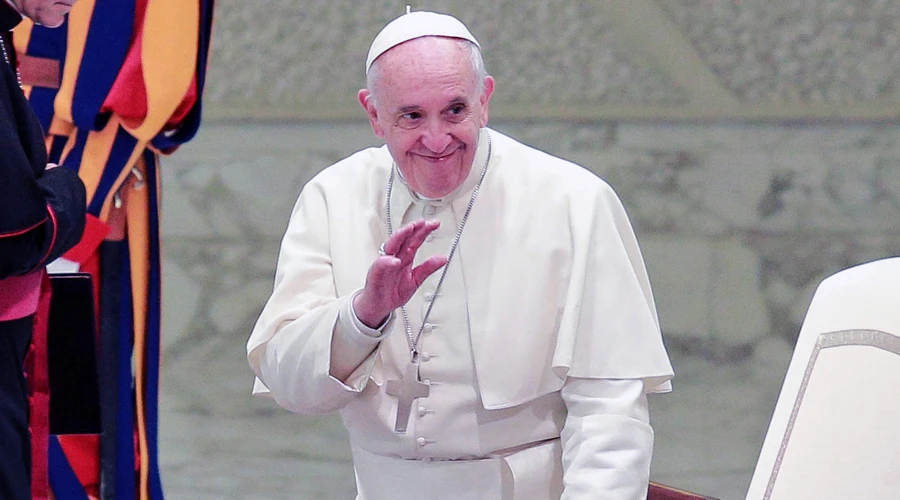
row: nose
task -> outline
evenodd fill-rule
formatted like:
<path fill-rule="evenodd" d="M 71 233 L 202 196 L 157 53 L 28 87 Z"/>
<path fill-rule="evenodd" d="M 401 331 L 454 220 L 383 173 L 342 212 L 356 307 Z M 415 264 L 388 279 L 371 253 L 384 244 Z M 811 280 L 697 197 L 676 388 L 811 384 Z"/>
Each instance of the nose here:
<path fill-rule="evenodd" d="M 447 126 L 439 121 L 429 121 L 423 132 L 421 140 L 423 145 L 433 153 L 439 154 L 444 152 L 453 140 L 449 130 Z"/>

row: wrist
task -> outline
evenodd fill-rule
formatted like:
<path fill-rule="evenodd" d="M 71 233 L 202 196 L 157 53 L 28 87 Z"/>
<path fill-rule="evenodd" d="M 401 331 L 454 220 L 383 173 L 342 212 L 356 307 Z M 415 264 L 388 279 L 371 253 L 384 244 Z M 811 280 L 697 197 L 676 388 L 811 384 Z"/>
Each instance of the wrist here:
<path fill-rule="evenodd" d="M 377 329 L 386 322 L 391 312 L 384 313 L 372 310 L 363 296 L 363 291 L 354 297 L 351 303 L 351 310 L 359 321 L 368 328 Z"/>

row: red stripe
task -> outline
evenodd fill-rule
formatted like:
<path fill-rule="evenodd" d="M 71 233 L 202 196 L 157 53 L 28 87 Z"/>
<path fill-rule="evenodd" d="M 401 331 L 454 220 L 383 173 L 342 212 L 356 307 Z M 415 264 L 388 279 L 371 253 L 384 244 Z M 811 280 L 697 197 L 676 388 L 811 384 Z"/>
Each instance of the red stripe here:
<path fill-rule="evenodd" d="M 13 237 L 21 235 L 33 230 L 46 222 L 48 218 L 45 218 L 38 223 L 34 225 L 24 229 L 11 232 L 5 233 L 0 234 L 0 238 Z"/>
<path fill-rule="evenodd" d="M 41 260 L 39 266 L 42 266 L 46 264 L 46 261 L 49 257 L 56 243 L 58 233 L 57 228 L 57 219 L 54 211 L 48 203 L 47 209 L 50 216 L 50 220 L 52 224 L 52 236 L 48 247 L 47 252 Z"/>
<path fill-rule="evenodd" d="M 86 215 L 86 222 L 83 234 L 78 244 L 74 247 L 66 252 L 63 257 L 71 261 L 83 264 L 94 255 L 106 237 L 110 230 L 109 226 L 90 213 Z"/>

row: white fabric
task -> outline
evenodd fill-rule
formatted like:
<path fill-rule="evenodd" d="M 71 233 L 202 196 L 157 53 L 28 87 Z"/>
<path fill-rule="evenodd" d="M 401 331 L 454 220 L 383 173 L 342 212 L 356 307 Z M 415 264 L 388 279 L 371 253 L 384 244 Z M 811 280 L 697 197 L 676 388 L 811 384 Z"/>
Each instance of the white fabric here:
<path fill-rule="evenodd" d="M 610 498 L 639 498 L 646 485 L 653 436 L 646 422 L 645 393 L 669 391 L 672 372 L 661 340 L 652 299 L 638 248 L 620 202 L 608 185 L 580 167 L 549 156 L 491 130 L 493 149 L 490 167 L 422 339 L 421 378 L 431 381 L 431 395 L 417 401 L 406 436 L 392 433 L 397 402 L 380 388 L 386 380 L 398 378 L 409 357 L 402 318 L 392 319 L 382 333 L 362 332 L 352 317 L 350 300 L 364 283 L 367 270 L 387 236 L 384 209 L 385 186 L 393 164 L 386 148 L 365 150 L 323 171 L 303 189 L 284 239 L 273 292 L 248 343 L 249 361 L 258 377 L 256 393 L 270 392 L 279 404 L 295 412 L 317 413 L 339 410 L 355 448 L 377 456 L 411 460 L 451 460 L 514 456 L 512 452 L 562 437 L 568 498 L 602 498 L 603 491 L 632 492 Z M 421 200 L 396 178 L 391 210 L 395 226 L 418 218 L 439 219 L 443 225 L 419 252 L 419 258 L 446 253 L 487 154 L 483 137 L 469 179 L 445 200 Z M 407 306 L 416 331 L 438 278 L 429 277 Z M 562 475 L 562 463 L 545 463 L 549 481 Z M 592 469 L 618 463 L 629 471 L 598 473 Z M 523 486 L 536 474 L 515 473 L 514 487 Z M 355 358 L 359 366 L 335 366 L 347 358 Z M 359 479 L 370 475 L 357 464 Z M 333 374 L 353 371 L 341 380 Z"/>
<path fill-rule="evenodd" d="M 900 416 L 900 404 L 895 396 L 900 382 L 900 356 L 894 351 L 871 345 L 841 345 L 820 349 L 811 369 L 810 363 L 821 336 L 835 333 L 867 330 L 881 332 L 895 347 L 900 344 L 900 310 L 897 306 L 897 286 L 900 281 L 900 258 L 890 258 L 855 266 L 828 277 L 817 288 L 805 317 L 748 490 L 747 500 L 807 498 L 830 499 L 861 498 L 875 500 L 896 498 L 900 485 L 900 454 L 900 431 L 896 424 Z"/>
<path fill-rule="evenodd" d="M 369 49 L 365 69 L 367 73 L 375 60 L 386 51 L 406 41 L 426 36 L 435 36 L 464 39 L 469 41 L 480 47 L 479 43 L 462 22 L 452 16 L 424 11 L 417 11 L 405 14 L 392 21 L 383 28 L 375 38 Z"/>

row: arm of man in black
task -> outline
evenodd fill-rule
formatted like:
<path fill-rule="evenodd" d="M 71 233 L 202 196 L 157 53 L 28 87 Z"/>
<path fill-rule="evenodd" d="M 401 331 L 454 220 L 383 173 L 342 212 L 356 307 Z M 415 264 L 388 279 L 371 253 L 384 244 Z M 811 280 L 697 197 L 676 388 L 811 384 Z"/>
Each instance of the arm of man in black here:
<path fill-rule="evenodd" d="M 0 279 L 30 272 L 60 256 L 79 241 L 84 230 L 86 201 L 84 187 L 76 173 L 63 168 L 47 168 L 47 158 L 41 128 L 18 84 L 15 72 L 8 63 L 0 58 Z M 11 44 L 7 43 L 7 52 L 11 52 Z"/>

